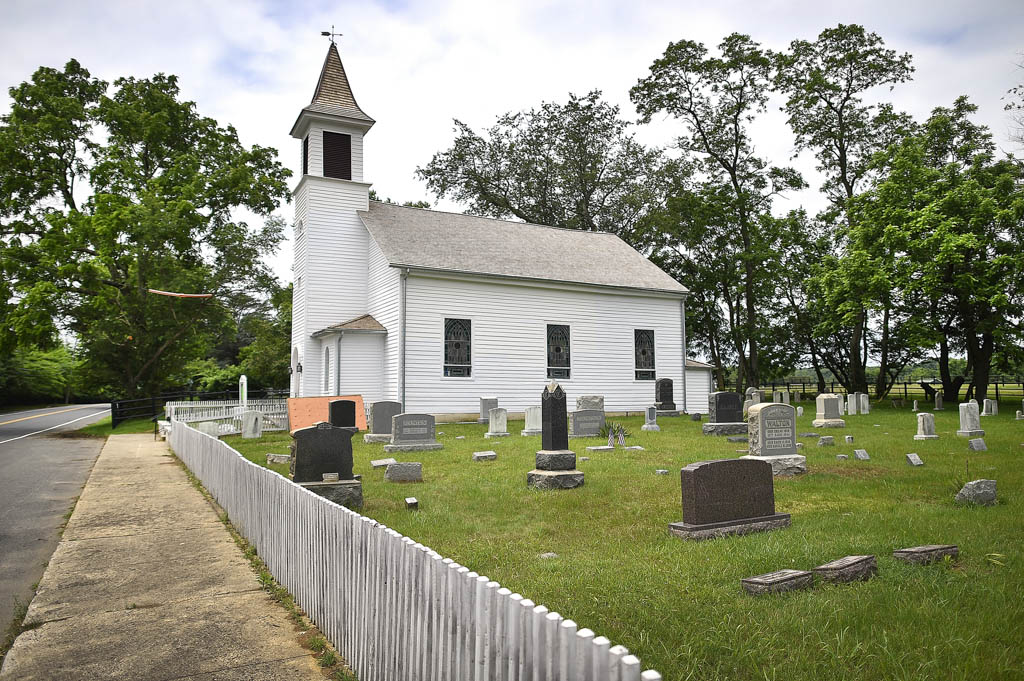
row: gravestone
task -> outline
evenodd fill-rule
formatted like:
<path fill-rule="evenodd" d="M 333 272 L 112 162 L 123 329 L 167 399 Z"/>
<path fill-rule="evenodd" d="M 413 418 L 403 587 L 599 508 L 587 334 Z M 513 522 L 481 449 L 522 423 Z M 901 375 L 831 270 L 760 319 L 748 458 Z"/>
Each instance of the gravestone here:
<path fill-rule="evenodd" d="M 497 459 L 497 453 L 493 451 L 483 451 L 479 452 L 474 452 L 472 456 L 472 461 L 493 461 Z"/>
<path fill-rule="evenodd" d="M 859 460 L 866 461 L 870 460 L 870 457 L 866 451 L 862 449 L 854 449 L 854 455 L 855 459 Z"/>
<path fill-rule="evenodd" d="M 799 406 L 795 409 L 797 410 L 797 415 L 798 417 L 802 417 L 804 413 L 804 409 L 803 406 Z"/>
<path fill-rule="evenodd" d="M 356 427 L 356 416 L 355 412 L 356 404 L 353 400 L 340 399 L 338 400 L 331 400 L 328 405 L 329 417 L 328 421 L 332 426 L 339 427 Z"/>
<path fill-rule="evenodd" d="M 834 583 L 841 583 L 866 580 L 878 573 L 875 555 L 853 555 L 834 560 L 814 568 L 812 572 L 819 576 L 824 581 Z"/>
<path fill-rule="evenodd" d="M 494 408 L 489 411 L 489 430 L 484 434 L 485 438 L 506 437 L 510 435 L 507 431 L 507 410 L 503 408 Z"/>
<path fill-rule="evenodd" d="M 741 583 L 743 590 L 752 595 L 760 595 L 768 593 L 777 593 L 808 588 L 813 585 L 813 572 L 790 569 L 783 569 L 774 572 L 742 579 Z"/>
<path fill-rule="evenodd" d="M 422 462 L 396 462 L 388 465 L 385 471 L 384 480 L 390 482 L 422 482 Z"/>
<path fill-rule="evenodd" d="M 267 464 L 290 464 L 291 458 L 290 454 L 271 453 L 267 453 L 266 458 Z"/>
<path fill-rule="evenodd" d="M 968 441 L 968 447 L 970 451 L 987 451 L 987 447 L 984 439 L 980 438 L 975 438 Z"/>
<path fill-rule="evenodd" d="M 595 437 L 600 435 L 600 431 L 606 426 L 604 411 L 592 410 L 579 410 L 569 413 L 569 438 L 584 437 Z"/>
<path fill-rule="evenodd" d="M 797 453 L 795 421 L 795 409 L 790 405 L 771 403 L 760 403 L 752 406 L 748 415 L 749 454 L 740 458 L 762 460 L 770 464 L 775 475 L 794 475 L 806 472 L 806 457 Z"/>
<path fill-rule="evenodd" d="M 921 545 L 923 546 L 910 547 L 902 549 L 898 549 L 893 552 L 893 558 L 914 564 L 929 564 L 941 560 L 947 556 L 955 559 L 958 555 L 958 545 Z"/>
<path fill-rule="evenodd" d="M 918 412 L 919 410 L 919 405 L 918 400 L 915 399 L 913 402 L 912 412 Z"/>
<path fill-rule="evenodd" d="M 915 467 L 924 465 L 922 461 L 917 453 L 908 453 L 906 456 L 907 463 Z"/>
<path fill-rule="evenodd" d="M 598 410 L 604 412 L 604 397 L 600 395 L 585 395 L 577 398 L 576 403 L 576 410 Z"/>
<path fill-rule="evenodd" d="M 978 410 L 978 406 L 974 401 L 959 404 L 959 409 L 960 429 L 956 432 L 957 436 L 971 438 L 977 438 L 984 437 L 985 431 L 980 428 L 980 420 Z"/>
<path fill-rule="evenodd" d="M 845 442 L 848 444 L 853 444 L 854 442 L 854 436 L 850 435 L 846 435 L 848 436 L 845 436 Z"/>
<path fill-rule="evenodd" d="M 356 433 L 356 428 L 343 428 L 335 427 L 326 422 L 319 422 L 315 426 L 299 429 L 292 433 L 290 472 L 293 481 L 297 483 L 306 483 L 323 482 L 323 473 L 337 473 L 340 480 L 353 480 L 352 437 Z"/>
<path fill-rule="evenodd" d="M 730 435 L 743 434 L 747 432 L 747 425 L 743 418 L 742 397 L 739 393 L 725 391 L 713 392 L 708 396 L 709 412 L 709 422 L 701 426 L 704 435 Z"/>
<path fill-rule="evenodd" d="M 673 381 L 669 378 L 660 378 L 655 383 L 655 401 L 659 411 L 664 415 L 671 415 L 678 416 L 676 412 L 676 405 L 674 401 L 673 388 Z"/>
<path fill-rule="evenodd" d="M 860 413 L 866 415 L 870 413 L 870 402 L 868 394 L 864 393 L 859 393 L 859 409 Z"/>
<path fill-rule="evenodd" d="M 425 451 L 442 449 L 443 444 L 436 442 L 434 416 L 428 414 L 403 413 L 394 416 L 392 420 L 392 436 L 391 443 L 384 446 L 385 453 L 420 451 Z"/>
<path fill-rule="evenodd" d="M 828 446 L 834 446 L 835 444 L 833 436 L 821 436 L 818 441 L 817 446 L 821 447 Z"/>
<path fill-rule="evenodd" d="M 542 420 L 541 407 L 537 406 L 525 407 L 525 427 L 521 432 L 521 436 L 535 436 L 542 434 Z"/>
<path fill-rule="evenodd" d="M 498 407 L 498 397 L 479 397 L 480 409 L 480 415 L 478 422 L 483 423 L 487 423 L 489 418 L 489 411 L 494 408 Z"/>
<path fill-rule="evenodd" d="M 652 405 L 647 407 L 645 410 L 645 422 L 641 429 L 643 431 L 649 431 L 660 432 L 660 427 L 657 423 L 657 406 Z"/>
<path fill-rule="evenodd" d="M 850 456 L 843 454 L 839 454 L 835 456 L 837 460 L 848 460 Z"/>
<path fill-rule="evenodd" d="M 934 415 L 926 412 L 921 412 L 917 414 L 917 433 L 914 437 L 914 440 L 929 440 L 938 439 L 939 436 L 935 433 Z"/>
<path fill-rule="evenodd" d="M 983 505 L 988 506 L 995 505 L 997 498 L 997 488 L 995 480 L 985 479 L 980 479 L 966 483 L 956 495 L 954 499 L 956 503 L 966 504 Z"/>
<path fill-rule="evenodd" d="M 397 460 L 389 457 L 390 458 L 371 460 L 371 467 L 374 469 L 382 468 L 386 468 L 389 464 L 397 463 Z"/>
<path fill-rule="evenodd" d="M 815 419 L 811 425 L 816 428 L 845 428 L 846 423 L 840 416 L 840 409 L 841 397 L 835 394 L 821 393 L 816 398 L 816 410 Z"/>
<path fill-rule="evenodd" d="M 787 390 L 782 392 L 782 402 L 785 404 L 790 404 L 791 402 L 791 395 L 790 391 Z"/>
<path fill-rule="evenodd" d="M 750 408 L 754 403 L 752 399 L 746 399 L 743 404 L 743 409 L 744 417 L 748 413 Z"/>
<path fill-rule="evenodd" d="M 380 401 L 370 404 L 369 433 L 364 434 L 364 443 L 387 443 L 391 441 L 393 417 L 402 413 L 402 403 L 395 401 Z"/>
<path fill-rule="evenodd" d="M 576 468 L 576 454 L 568 448 L 566 401 L 565 392 L 556 382 L 552 382 L 544 390 L 541 397 L 542 419 L 542 449 L 536 453 L 535 463 L 536 468 L 527 474 L 527 487 L 544 490 L 559 489 L 570 489 L 584 485 L 584 474 Z"/>
<path fill-rule="evenodd" d="M 682 522 L 669 523 L 670 534 L 686 539 L 705 539 L 727 535 L 770 530 L 788 526 L 791 521 L 789 514 L 775 513 L 773 471 L 769 463 L 744 457 L 739 459 L 725 459 L 693 463 L 681 469 Z"/>
<path fill-rule="evenodd" d="M 784 398 L 783 391 L 773 391 L 772 401 L 778 403 L 788 403 L 788 399 Z"/>
<path fill-rule="evenodd" d="M 940 392 L 936 392 L 934 402 L 934 411 L 940 411 L 944 410 L 943 401 L 943 394 Z"/>
<path fill-rule="evenodd" d="M 983 410 L 981 414 L 983 416 L 987 416 L 998 415 L 998 404 L 996 400 L 992 399 L 985 399 L 983 403 Z"/>
<path fill-rule="evenodd" d="M 1017 410 L 1015 420 L 1024 420 L 1024 411 L 1020 410 Z"/>
<path fill-rule="evenodd" d="M 417 498 L 413 497 L 408 497 L 404 499 L 406 506 L 407 510 L 418 510 L 418 502 Z"/>
<path fill-rule="evenodd" d="M 262 437 L 263 425 L 263 418 L 260 412 L 253 410 L 244 411 L 241 418 L 241 436 L 246 439 L 257 439 Z"/>
<path fill-rule="evenodd" d="M 202 433 L 212 436 L 216 438 L 219 437 L 220 425 L 218 421 L 201 421 L 201 422 L 190 424 L 190 426 Z"/>
<path fill-rule="evenodd" d="M 859 402 L 859 398 L 858 393 L 851 393 L 847 395 L 847 415 L 857 415 L 858 411 Z"/>

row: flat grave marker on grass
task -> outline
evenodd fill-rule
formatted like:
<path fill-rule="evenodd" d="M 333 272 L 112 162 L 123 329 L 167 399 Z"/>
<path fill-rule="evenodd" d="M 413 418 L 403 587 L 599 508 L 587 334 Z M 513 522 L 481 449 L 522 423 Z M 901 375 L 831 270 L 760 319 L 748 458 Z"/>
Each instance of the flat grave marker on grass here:
<path fill-rule="evenodd" d="M 958 545 L 922 545 L 918 546 L 898 549 L 893 552 L 893 558 L 915 564 L 927 564 L 942 560 L 946 555 L 955 558 L 958 556 Z"/>
<path fill-rule="evenodd" d="M 493 461 L 497 459 L 497 453 L 493 451 L 487 450 L 489 451 L 474 452 L 472 456 L 472 461 Z"/>
<path fill-rule="evenodd" d="M 867 461 L 871 459 L 867 452 L 863 449 L 854 449 L 854 457 L 858 460 Z"/>
<path fill-rule="evenodd" d="M 971 451 L 987 451 L 987 447 L 984 439 L 980 438 L 975 438 L 968 441 L 968 449 Z"/>
<path fill-rule="evenodd" d="M 834 446 L 835 444 L 833 436 L 821 436 L 818 441 L 817 446 L 821 447 L 830 446 Z"/>
<path fill-rule="evenodd" d="M 397 460 L 393 458 L 385 458 L 381 459 L 371 460 L 371 467 L 374 469 L 382 468 L 386 468 L 389 464 L 397 463 Z"/>
<path fill-rule="evenodd" d="M 828 582 L 839 583 L 866 580 L 878 572 L 876 559 L 874 555 L 850 555 L 813 568 L 812 572 Z"/>
<path fill-rule="evenodd" d="M 768 593 L 777 593 L 808 588 L 812 586 L 813 580 L 813 572 L 789 569 L 784 569 L 770 573 L 742 579 L 741 583 L 743 590 L 752 595 L 760 595 Z"/>
<path fill-rule="evenodd" d="M 925 464 L 921 459 L 917 453 L 909 453 L 906 455 L 906 459 L 909 465 L 914 466 L 921 466 Z"/>
<path fill-rule="evenodd" d="M 422 462 L 397 462 L 388 465 L 386 469 L 384 479 L 389 482 L 422 482 Z"/>
<path fill-rule="evenodd" d="M 271 453 L 267 453 L 267 464 L 290 464 L 291 458 L 290 454 Z"/>

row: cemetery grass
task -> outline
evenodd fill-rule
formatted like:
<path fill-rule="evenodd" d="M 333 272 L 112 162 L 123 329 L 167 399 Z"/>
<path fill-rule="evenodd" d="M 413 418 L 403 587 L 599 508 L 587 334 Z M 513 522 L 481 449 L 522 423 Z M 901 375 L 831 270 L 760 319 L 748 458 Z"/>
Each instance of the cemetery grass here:
<path fill-rule="evenodd" d="M 645 446 L 645 451 L 586 452 L 586 446 L 605 443 L 597 438 L 569 440 L 587 480 L 581 489 L 553 492 L 528 491 L 525 482 L 541 438 L 518 436 L 523 422 L 509 422 L 509 438 L 484 439 L 485 425 L 437 424 L 444 450 L 393 455 L 400 461 L 423 461 L 424 483 L 390 484 L 368 461 L 390 455 L 353 437 L 355 472 L 362 474 L 366 504 L 362 512 L 454 560 L 626 647 L 667 679 L 829 679 L 1024 678 L 1024 550 L 1024 465 L 1024 422 L 1014 422 L 1012 412 L 981 418 L 989 451 L 968 453 L 966 439 L 955 436 L 959 418 L 955 406 L 935 413 L 938 441 L 915 442 L 916 418 L 911 410 L 882 407 L 867 415 L 846 416 L 847 428 L 816 430 L 836 438 L 837 446 L 817 448 L 817 438 L 800 438 L 810 473 L 796 478 L 775 478 L 776 510 L 792 514 L 792 527 L 771 532 L 689 543 L 669 535 L 666 524 L 681 520 L 679 468 L 695 461 L 739 456 L 743 445 L 701 435 L 700 424 L 683 417 L 659 419 L 661 433 L 641 432 L 642 418 L 613 418 L 631 431 L 627 443 Z M 880 574 L 869 581 L 837 586 L 819 584 L 807 591 L 752 597 L 740 590 L 740 579 L 785 568 L 807 569 L 850 554 L 876 554 Z M 928 566 L 912 566 L 892 559 L 893 549 L 931 543 L 960 545 L 960 558 Z M 952 499 L 963 482 L 979 478 L 997 479 L 999 504 L 985 508 L 959 508 Z M 288 434 L 270 433 L 260 441 L 224 438 L 251 460 L 266 466 L 266 452 L 288 453 Z M 813 432 L 814 402 L 805 402 L 796 432 Z M 496 450 L 496 462 L 473 463 L 473 451 Z M 926 465 L 914 469 L 904 461 L 907 452 L 918 452 Z M 403 499 L 417 496 L 421 509 L 407 512 Z M 871 461 L 854 461 L 853 448 L 867 449 Z M 670 475 L 654 475 L 655 468 L 670 469 Z M 287 476 L 286 464 L 270 468 Z"/>
<path fill-rule="evenodd" d="M 67 436 L 90 437 L 101 437 L 105 438 L 113 434 L 153 433 L 155 423 L 149 418 L 140 418 L 132 419 L 119 423 L 116 429 L 111 427 L 111 418 L 109 415 L 96 422 L 72 431 L 67 431 Z"/>

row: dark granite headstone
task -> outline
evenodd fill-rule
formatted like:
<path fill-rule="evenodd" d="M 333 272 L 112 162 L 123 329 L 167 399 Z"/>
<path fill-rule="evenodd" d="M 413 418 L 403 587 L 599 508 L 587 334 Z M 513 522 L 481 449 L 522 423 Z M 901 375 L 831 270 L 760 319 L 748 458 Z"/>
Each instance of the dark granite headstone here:
<path fill-rule="evenodd" d="M 775 513 L 772 466 L 768 462 L 749 459 L 722 459 L 691 464 L 681 469 L 681 479 L 683 522 L 669 524 L 670 531 L 681 537 L 701 539 L 728 534 L 735 534 L 772 529 L 790 524 L 790 515 Z"/>
<path fill-rule="evenodd" d="M 402 413 L 402 403 L 395 401 L 379 401 L 371 404 L 370 409 L 370 432 L 374 434 L 386 434 L 390 435 L 392 431 L 392 418 L 396 415 Z"/>
<path fill-rule="evenodd" d="M 323 482 L 323 473 L 338 473 L 340 480 L 353 480 L 353 463 L 351 438 L 357 432 L 356 428 L 339 428 L 325 422 L 320 422 L 314 426 L 296 430 L 292 435 L 293 441 L 291 445 L 292 454 L 290 468 L 293 481 L 298 483 L 311 482 Z"/>
<path fill-rule="evenodd" d="M 722 391 L 711 393 L 708 398 L 709 406 L 709 423 L 728 423 L 743 422 L 743 397 L 738 393 Z"/>
<path fill-rule="evenodd" d="M 566 401 L 565 393 L 557 383 L 553 382 L 543 390 L 541 398 L 542 424 L 542 450 L 551 451 L 568 450 L 568 431 Z"/>
<path fill-rule="evenodd" d="M 669 378 L 660 378 L 655 383 L 655 401 L 660 411 L 672 411 L 676 410 L 673 393 L 673 381 Z"/>
<path fill-rule="evenodd" d="M 329 421 L 332 426 L 339 427 L 356 427 L 356 422 L 355 409 L 356 405 L 353 400 L 333 400 L 329 402 Z"/>

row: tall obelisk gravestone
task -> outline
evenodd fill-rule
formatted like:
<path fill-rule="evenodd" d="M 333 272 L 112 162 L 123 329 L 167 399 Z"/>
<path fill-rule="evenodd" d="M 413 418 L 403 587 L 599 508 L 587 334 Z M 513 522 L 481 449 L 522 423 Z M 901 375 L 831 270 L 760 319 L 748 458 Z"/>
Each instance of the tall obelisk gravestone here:
<path fill-rule="evenodd" d="M 545 388 L 541 398 L 542 426 L 542 449 L 536 453 L 536 469 L 529 472 L 527 478 L 527 486 L 538 489 L 570 489 L 584 485 L 584 474 L 576 469 L 576 454 L 568 448 L 568 438 L 566 400 L 565 393 L 555 381 Z"/>

